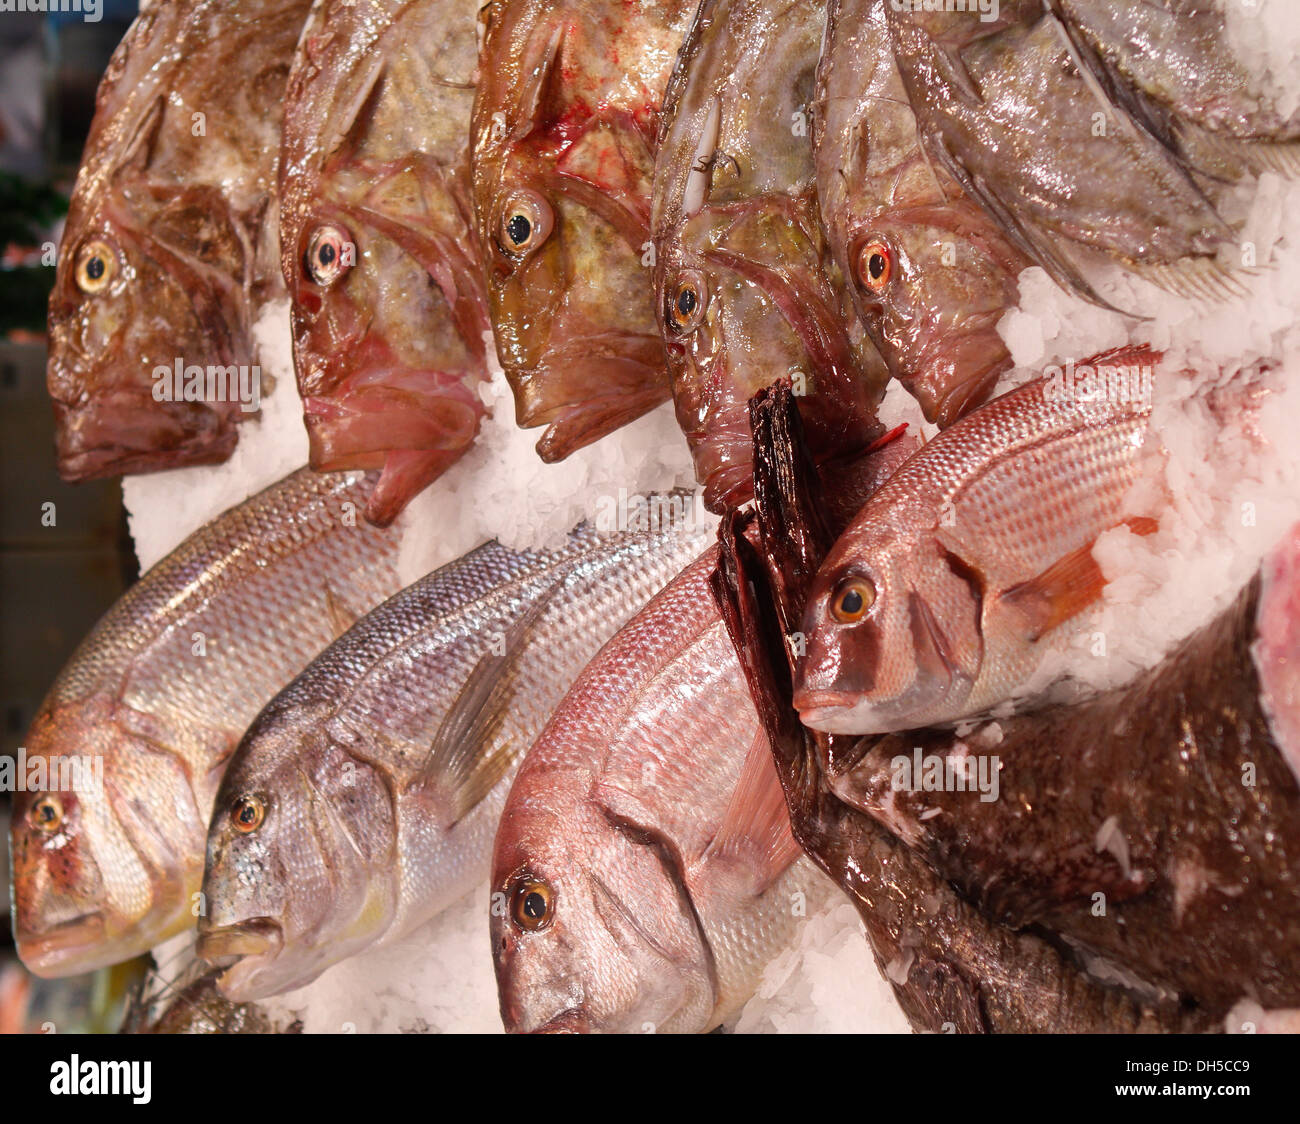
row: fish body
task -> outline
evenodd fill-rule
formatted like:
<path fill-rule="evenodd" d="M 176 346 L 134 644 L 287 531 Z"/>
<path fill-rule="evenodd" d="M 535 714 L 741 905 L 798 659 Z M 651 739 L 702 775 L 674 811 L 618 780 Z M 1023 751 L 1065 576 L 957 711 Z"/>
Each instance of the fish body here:
<path fill-rule="evenodd" d="M 371 480 L 298 471 L 207 524 L 143 576 L 92 630 L 51 687 L 24 742 L 29 774 L 37 761 L 46 768 L 47 785 L 17 794 L 10 834 L 16 944 L 25 964 L 39 975 L 58 976 L 90 971 L 143 953 L 195 921 L 208 819 L 221 773 L 245 729 L 268 699 L 357 617 L 397 589 L 396 540 L 356 519 Z M 74 774 L 76 760 L 100 772 Z"/>
<path fill-rule="evenodd" d="M 790 0 L 710 0 L 702 6 L 683 51 L 666 100 L 652 214 L 658 316 L 664 335 L 678 421 L 688 439 L 708 507 L 719 511 L 744 502 L 750 494 L 752 469 L 746 404 L 756 391 L 781 378 L 795 383 L 811 449 L 821 459 L 859 451 L 879 435 L 874 413 L 888 375 L 874 346 L 856 327 L 839 271 L 820 229 L 810 134 L 814 78 L 826 13 L 826 3 L 795 3 Z"/>
<path fill-rule="evenodd" d="M 364 618 L 319 656 L 253 723 L 226 771 L 209 832 L 199 953 L 225 969 L 219 981 L 223 995 L 244 1001 L 301 986 L 333 964 L 371 945 L 398 938 L 454 902 L 487 875 L 493 834 L 515 765 L 579 670 L 623 621 L 708 544 L 709 533 L 684 520 L 668 520 L 655 527 L 605 533 L 583 523 L 557 551 L 515 552 L 492 541 L 409 587 Z M 240 817 L 252 805 L 263 810 L 252 829 Z"/>
<path fill-rule="evenodd" d="M 115 53 L 103 80 L 59 252 L 56 282 L 50 298 L 48 387 L 55 407 L 58 471 L 69 481 L 224 461 L 237 443 L 237 423 L 257 407 L 249 379 L 261 380 L 252 328 L 262 306 L 282 295 L 275 193 L 282 104 L 289 64 L 311 0 L 174 0 L 142 12 Z M 178 368 L 201 368 L 204 377 L 181 383 L 157 375 Z M 229 371 L 252 368 L 238 395 L 231 391 Z"/>
<path fill-rule="evenodd" d="M 1124 503 L 1154 443 L 1148 440 L 1149 403 L 1143 395 L 1100 394 L 1090 402 L 1052 379 L 1038 379 L 985 405 L 923 447 L 867 502 L 827 556 L 817 576 L 804 617 L 807 646 L 796 676 L 795 704 L 806 724 L 835 733 L 875 733 L 955 720 L 1008 700 L 1054 646 L 1069 638 L 1063 625 L 1096 602 L 1105 583 L 1089 552 L 1097 537 L 1125 521 Z M 1160 357 L 1144 349 L 1130 349 L 1091 359 L 1089 369 L 1133 372 L 1135 388 Z M 1130 526 L 1140 534 L 1156 529 L 1149 518 L 1136 515 Z"/>
<path fill-rule="evenodd" d="M 497 0 L 483 8 L 484 40 L 473 119 L 473 167 L 476 213 L 497 353 L 514 392 L 519 425 L 548 427 L 537 448 L 544 460 L 559 460 L 666 401 L 670 392 L 653 304 L 649 212 L 661 103 L 679 49 L 697 0 Z"/>
<path fill-rule="evenodd" d="M 971 37 L 969 16 L 898 11 L 887 8 L 895 56 L 928 151 L 1031 257 L 1064 287 L 1104 305 L 1083 274 L 1091 255 L 1103 254 L 1168 287 L 1190 291 L 1190 277 L 1215 271 L 1214 255 L 1235 236 L 1217 211 L 1208 189 L 1145 120 L 1111 98 L 1078 64 L 1066 30 L 1054 14 L 1033 6 L 993 32 Z M 1053 122 L 1052 143 L 1043 143 L 1043 120 Z"/>
<path fill-rule="evenodd" d="M 1149 993 L 1162 991 L 1221 1019 L 1243 995 L 1273 1009 L 1300 1005 L 1300 893 L 1294 879 L 1300 845 L 1300 781 L 1289 763 L 1280 714 L 1296 719 L 1295 701 L 1269 715 L 1260 682 L 1271 669 L 1293 667 L 1300 657 L 1295 628 L 1284 645 L 1270 649 L 1261 669 L 1250 654 L 1261 633 L 1277 623 L 1264 614 L 1281 607 L 1294 625 L 1300 536 L 1287 544 L 1288 588 L 1280 606 L 1263 598 L 1256 578 L 1228 610 L 1131 683 L 1075 705 L 1043 708 L 958 737 L 950 731 L 920 730 L 878 739 L 857 764 L 831 780 L 838 798 L 883 824 L 985 913 L 1017 929 L 1049 930 L 1102 964 L 1125 971 Z M 994 761 L 1000 778 L 992 800 L 964 785 L 921 784 L 913 760 Z M 1097 895 L 1105 895 L 1105 919 L 1096 912 Z"/>
<path fill-rule="evenodd" d="M 314 468 L 383 470 L 366 510 L 370 521 L 386 525 L 413 497 L 465 452 L 475 438 L 484 408 L 476 389 L 487 376 L 487 304 L 473 224 L 469 166 L 469 133 L 476 60 L 475 0 L 331 0 L 313 10 L 288 82 L 280 188 L 283 275 L 291 298 L 295 364 Z"/>
<path fill-rule="evenodd" d="M 945 427 L 989 396 L 999 375 L 1011 366 L 1011 356 L 996 329 L 1001 316 L 1018 302 L 1017 277 L 1031 262 L 945 168 L 928 157 L 893 54 L 884 0 L 832 0 L 818 78 L 814 135 L 819 209 L 839 271 L 847 280 L 860 320 L 894 376 L 917 398 L 927 419 Z"/>
<path fill-rule="evenodd" d="M 491 932 L 503 1021 L 508 1031 L 703 1032 L 720 1024 L 751 995 L 766 962 L 792 941 L 798 922 L 791 902 L 823 893 L 820 877 L 797 854 L 756 715 L 707 586 L 717 552 L 711 551 L 686 569 L 629 622 L 584 670 L 525 757 L 501 816 L 493 860 L 492 887 L 502 905 L 492 911 Z"/>

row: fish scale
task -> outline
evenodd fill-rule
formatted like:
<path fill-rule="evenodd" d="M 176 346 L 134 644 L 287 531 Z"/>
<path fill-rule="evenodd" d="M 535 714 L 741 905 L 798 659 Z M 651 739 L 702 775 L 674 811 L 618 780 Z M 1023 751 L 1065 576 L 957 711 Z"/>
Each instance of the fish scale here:
<path fill-rule="evenodd" d="M 649 529 L 606 532 L 584 523 L 557 550 L 515 552 L 492 541 L 409 587 L 368 615 L 327 649 L 254 721 L 226 771 L 209 835 L 200 953 L 222 966 L 221 991 L 231 998 L 256 998 L 303 985 L 332 964 L 362 949 L 395 940 L 457 900 L 485 875 L 492 836 L 517 758 L 541 729 L 562 692 L 617 626 L 705 547 L 710 534 L 685 520 L 669 520 Z M 250 833 L 240 832 L 228 813 L 247 794 L 255 794 L 267 807 L 265 822 Z M 675 495 L 685 513 L 690 497 Z"/>
<path fill-rule="evenodd" d="M 53 685 L 26 738 L 27 755 L 50 759 L 87 754 L 103 759 L 103 792 L 76 793 L 53 786 L 66 818 L 56 834 L 39 829 L 30 818 L 42 794 L 20 793 L 11 830 L 19 954 L 36 973 L 62 975 L 130 959 L 193 922 L 191 895 L 199 890 L 204 838 L 213 797 L 228 757 L 260 708 L 352 619 L 397 589 L 398 538 L 366 525 L 357 515 L 374 476 L 312 473 L 304 468 L 249 499 L 200 529 L 141 578 L 87 636 Z"/>

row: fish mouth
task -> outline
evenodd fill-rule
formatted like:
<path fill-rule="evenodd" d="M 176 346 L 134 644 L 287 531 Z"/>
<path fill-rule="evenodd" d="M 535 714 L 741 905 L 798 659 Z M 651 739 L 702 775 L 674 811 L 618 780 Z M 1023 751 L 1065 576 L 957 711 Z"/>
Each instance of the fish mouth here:
<path fill-rule="evenodd" d="M 946 337 L 928 354 L 922 357 L 915 370 L 899 374 L 900 379 L 921 405 L 927 421 L 946 428 L 986 401 L 995 388 L 999 377 L 1013 366 L 1013 358 L 993 327 Z M 954 373 L 969 365 L 969 371 L 958 381 L 954 381 Z"/>
<path fill-rule="evenodd" d="M 879 716 L 874 707 L 859 697 L 846 692 L 821 689 L 795 690 L 792 703 L 799 714 L 801 723 L 808 728 L 834 734 L 862 734 L 864 722 L 874 726 L 879 722 Z M 874 717 L 876 722 L 869 721 Z"/>
<path fill-rule="evenodd" d="M 647 334 L 621 333 L 580 337 L 578 342 L 547 354 L 536 366 L 507 368 L 506 374 L 514 394 L 518 424 L 523 428 L 548 427 L 538 445 L 539 456 L 548 463 L 557 462 L 647 413 L 670 398 L 671 387 L 661 338 Z"/>
<path fill-rule="evenodd" d="M 29 930 L 19 922 L 15 921 L 15 941 L 21 960 L 34 973 L 40 976 L 55 976 L 73 974 L 81 969 L 79 959 L 85 952 L 101 943 L 105 934 L 105 921 L 101 912 L 95 911 L 61 922 L 41 932 Z"/>
<path fill-rule="evenodd" d="M 56 402 L 58 471 L 65 481 L 72 483 L 117 476 L 224 462 L 234 450 L 238 437 L 234 419 L 240 414 L 237 403 L 224 408 L 201 403 L 158 403 L 146 392 L 118 392 L 94 397 L 83 406 L 71 407 Z"/>
<path fill-rule="evenodd" d="M 255 977 L 278 957 L 284 946 L 282 925 L 270 918 L 259 917 L 228 926 L 210 929 L 201 933 L 196 948 L 198 958 L 218 969 L 224 969 L 217 981 L 218 988 L 226 998 L 242 1001 L 249 997 L 249 986 L 254 984 Z"/>

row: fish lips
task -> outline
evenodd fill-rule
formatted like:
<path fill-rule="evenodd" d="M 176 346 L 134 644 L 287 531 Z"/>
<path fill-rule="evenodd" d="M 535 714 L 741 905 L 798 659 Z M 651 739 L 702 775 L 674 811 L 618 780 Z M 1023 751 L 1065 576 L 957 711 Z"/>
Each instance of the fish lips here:
<path fill-rule="evenodd" d="M 89 969 L 84 962 L 85 954 L 103 943 L 106 926 L 102 913 L 95 911 L 65 921 L 39 932 L 27 929 L 19 922 L 15 921 L 15 942 L 21 959 L 25 966 L 36 975 L 49 978 L 75 974 Z"/>
<path fill-rule="evenodd" d="M 258 917 L 232 925 L 207 929 L 201 932 L 196 949 L 199 959 L 224 970 L 217 981 L 217 987 L 225 998 L 238 1001 L 264 997 L 257 989 L 257 976 L 276 960 L 284 947 L 284 934 L 280 923 L 270 918 Z"/>

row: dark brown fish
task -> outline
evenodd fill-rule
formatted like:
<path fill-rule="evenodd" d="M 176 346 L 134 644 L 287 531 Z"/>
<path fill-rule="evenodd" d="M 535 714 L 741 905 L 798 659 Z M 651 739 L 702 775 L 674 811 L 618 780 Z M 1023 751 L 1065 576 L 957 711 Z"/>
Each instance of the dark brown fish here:
<path fill-rule="evenodd" d="M 104 75 L 60 250 L 56 284 L 50 298 L 48 387 L 54 403 L 59 472 L 72 481 L 224 461 L 237 443 L 236 424 L 257 409 L 262 388 L 252 328 L 263 305 L 282 294 L 275 195 L 285 77 L 311 0 L 175 0 L 156 3 L 136 20 Z M 201 379 L 167 380 L 158 372 L 201 369 Z"/>
<path fill-rule="evenodd" d="M 758 397 L 752 409 L 755 427 L 757 528 L 742 514 L 723 524 L 722 561 L 713 586 L 769 736 L 797 840 L 858 906 L 874 953 L 912 1024 L 922 1030 L 972 1032 L 1192 1030 L 1210 1025 L 1212 1017 L 1157 997 L 1138 997 L 1088 974 L 1068 952 L 1035 932 L 1019 932 L 984 913 L 952 887 L 929 863 L 892 836 L 880 823 L 840 800 L 831 781 L 860 758 L 864 741 L 815 733 L 799 726 L 791 701 L 791 647 L 814 574 L 834 538 L 818 483 L 784 388 Z M 746 534 L 757 532 L 765 561 Z"/>
<path fill-rule="evenodd" d="M 537 449 L 544 460 L 558 461 L 666 401 L 670 393 L 651 290 L 649 214 L 660 108 L 677 53 L 697 0 L 495 0 L 482 9 L 485 34 L 473 120 L 475 204 L 497 352 L 514 392 L 520 426 L 547 426 Z"/>
<path fill-rule="evenodd" d="M 386 525 L 419 492 L 471 447 L 484 411 L 477 385 L 488 377 L 486 297 L 473 225 L 469 165 L 469 131 L 476 60 L 475 0 L 329 0 L 312 13 L 289 79 L 280 182 L 283 273 L 291 298 L 295 365 L 311 447 L 311 464 L 319 470 L 383 469 L 365 513 L 372 522 Z"/>
<path fill-rule="evenodd" d="M 746 501 L 752 492 L 752 448 L 745 404 L 755 392 L 782 378 L 794 383 L 811 448 L 819 460 L 859 452 L 881 433 L 874 414 L 888 377 L 882 358 L 857 326 L 842 277 L 821 230 L 810 136 L 814 77 L 826 16 L 825 0 L 705 0 L 685 44 L 666 99 L 651 222 L 656 254 L 656 288 L 678 420 L 687 437 L 708 507 L 717 512 Z"/>

